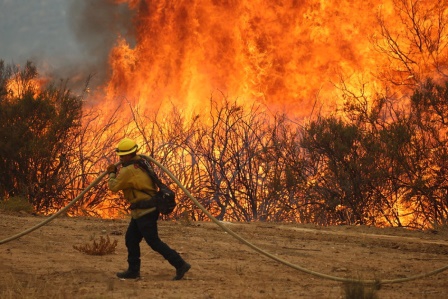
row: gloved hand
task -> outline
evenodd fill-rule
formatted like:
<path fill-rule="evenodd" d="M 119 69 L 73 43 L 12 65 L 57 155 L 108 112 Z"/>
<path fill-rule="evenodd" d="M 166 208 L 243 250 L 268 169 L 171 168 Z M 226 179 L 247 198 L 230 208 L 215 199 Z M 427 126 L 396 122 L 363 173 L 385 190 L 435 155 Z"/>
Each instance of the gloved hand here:
<path fill-rule="evenodd" d="M 117 167 L 113 164 L 112 164 L 108 166 L 106 172 L 108 173 L 106 174 L 116 173 L 117 171 Z"/>

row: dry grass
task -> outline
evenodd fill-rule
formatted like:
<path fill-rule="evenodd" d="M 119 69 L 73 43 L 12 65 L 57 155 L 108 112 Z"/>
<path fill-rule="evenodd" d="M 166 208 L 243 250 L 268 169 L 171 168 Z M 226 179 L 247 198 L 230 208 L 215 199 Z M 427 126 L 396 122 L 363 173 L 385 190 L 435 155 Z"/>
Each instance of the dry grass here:
<path fill-rule="evenodd" d="M 83 245 L 78 245 L 80 246 L 73 245 L 73 248 L 81 252 L 85 253 L 89 255 L 105 255 L 114 253 L 116 249 L 118 243 L 117 239 L 112 242 L 111 243 L 109 236 L 104 237 L 100 235 L 100 238 L 98 242 L 95 240 L 92 241 L 92 244 L 87 243 Z"/>
<path fill-rule="evenodd" d="M 40 281 L 39 282 L 38 275 L 26 275 L 26 277 L 19 277 L 15 276 L 11 273 L 4 273 L 1 280 L 0 285 L 0 298 L 5 299 L 14 299 L 18 298 L 25 299 L 48 298 L 68 298 L 61 289 L 52 287 L 49 283 Z"/>
<path fill-rule="evenodd" d="M 33 205 L 29 203 L 27 199 L 24 198 L 19 196 L 15 196 L 17 197 L 12 197 L 8 199 L 1 201 L 0 202 L 0 209 L 7 212 L 20 212 L 33 213 L 34 211 Z"/>
<path fill-rule="evenodd" d="M 367 286 L 361 283 L 355 282 L 350 282 L 352 283 L 348 283 L 344 284 L 344 287 L 345 299 L 378 299 L 378 296 L 376 291 L 374 287 L 372 286 Z"/>

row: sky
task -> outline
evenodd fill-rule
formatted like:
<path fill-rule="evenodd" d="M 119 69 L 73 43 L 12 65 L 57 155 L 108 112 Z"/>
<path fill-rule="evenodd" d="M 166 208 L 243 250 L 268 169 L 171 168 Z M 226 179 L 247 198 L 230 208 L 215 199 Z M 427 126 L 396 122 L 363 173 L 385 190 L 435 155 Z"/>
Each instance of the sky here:
<path fill-rule="evenodd" d="M 41 65 L 51 69 L 58 68 L 64 65 L 70 64 L 81 59 L 83 55 L 83 51 L 76 41 L 76 37 L 72 29 L 70 29 L 70 22 L 68 16 L 68 11 L 70 7 L 68 0 L 0 0 L 0 57 L 5 63 L 10 64 L 10 63 L 22 65 L 28 60 L 33 61 L 37 66 Z"/>
<path fill-rule="evenodd" d="M 84 86 L 87 77 L 91 77 L 89 86 L 101 85 L 107 79 L 108 65 L 108 53 L 115 43 L 119 34 L 129 34 L 132 22 L 130 12 L 126 5 L 117 5 L 108 0 L 0 0 L 0 58 L 6 64 L 23 65 L 28 61 L 32 61 L 40 74 L 56 80 L 61 79 L 70 79 L 74 86 Z"/>

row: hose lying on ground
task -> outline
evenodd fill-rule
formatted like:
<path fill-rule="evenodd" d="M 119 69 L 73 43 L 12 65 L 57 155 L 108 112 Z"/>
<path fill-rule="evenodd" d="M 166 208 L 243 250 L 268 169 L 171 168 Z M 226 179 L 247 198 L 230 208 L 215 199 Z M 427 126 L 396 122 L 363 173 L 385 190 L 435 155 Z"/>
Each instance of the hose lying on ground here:
<path fill-rule="evenodd" d="M 16 239 L 29 233 L 43 226 L 51 221 L 66 211 L 71 207 L 85 195 L 88 191 L 99 183 L 107 174 L 107 172 L 104 172 L 88 186 L 74 199 L 63 208 L 51 216 L 35 226 L 22 232 L 3 240 L 0 240 L 0 245 Z M 119 162 L 115 164 L 117 166 L 121 164 L 121 162 Z"/>
<path fill-rule="evenodd" d="M 276 256 L 258 247 L 231 230 L 218 220 L 195 199 L 191 194 L 169 170 L 151 157 L 145 156 L 148 159 L 162 169 L 182 190 L 193 202 L 200 209 L 217 225 L 226 232 L 241 242 L 245 244 L 257 252 L 294 269 L 298 270 L 311 275 L 325 279 L 347 283 L 355 283 L 371 285 L 378 287 L 385 284 L 399 283 L 411 281 L 431 276 L 442 272 L 448 269 L 448 265 L 437 269 L 430 272 L 416 275 L 404 278 L 389 280 L 364 280 L 345 278 L 333 276 L 313 271 L 291 263 Z M 0 245 L 18 238 L 29 233 L 46 224 L 67 210 L 81 198 L 85 195 L 85 193 L 100 182 L 107 173 L 103 173 L 85 189 L 73 200 L 65 207 L 44 221 L 33 227 L 9 238 L 0 241 Z M 114 164 L 118 166 L 120 163 Z"/>
<path fill-rule="evenodd" d="M 390 284 L 410 281 L 426 277 L 440 273 L 448 269 L 448 265 L 430 272 L 409 277 L 392 280 L 361 280 L 332 276 L 310 270 L 300 266 L 291 263 L 267 252 L 246 240 L 242 237 L 227 227 L 221 222 L 218 220 L 195 199 L 191 194 L 169 170 L 151 157 L 144 156 L 163 170 L 183 191 L 194 203 L 199 208 L 216 224 L 229 234 L 259 253 L 297 270 L 322 278 L 346 283 L 357 283 L 373 285 L 377 287 L 384 284 Z"/>

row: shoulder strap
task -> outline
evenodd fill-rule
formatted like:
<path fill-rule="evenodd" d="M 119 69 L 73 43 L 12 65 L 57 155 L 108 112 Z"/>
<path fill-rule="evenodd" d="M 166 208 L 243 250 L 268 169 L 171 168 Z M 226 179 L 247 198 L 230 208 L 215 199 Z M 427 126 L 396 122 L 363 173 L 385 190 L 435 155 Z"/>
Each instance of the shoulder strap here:
<path fill-rule="evenodd" d="M 149 162 L 144 156 L 140 155 L 140 159 L 136 160 L 132 160 L 126 163 L 121 164 L 125 167 L 132 164 L 136 164 L 140 166 L 150 177 L 158 187 L 160 189 L 165 186 L 165 184 L 161 182 L 157 175 L 153 170 Z"/>
<path fill-rule="evenodd" d="M 153 170 L 148 160 L 141 156 L 141 159 L 138 160 L 138 164 L 142 167 L 156 184 L 159 188 L 162 188 L 164 186 L 165 186 L 158 177 L 156 173 Z"/>

